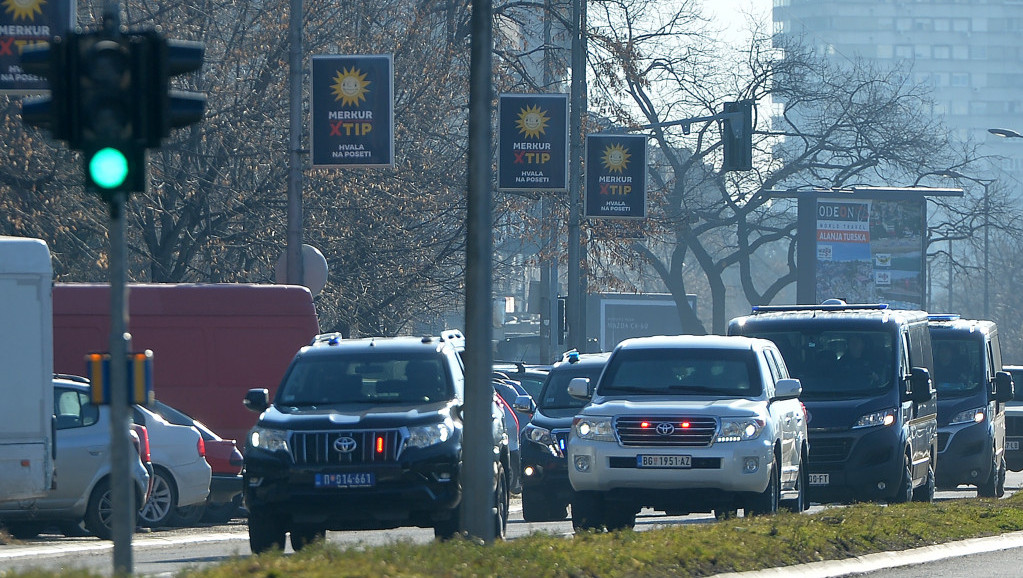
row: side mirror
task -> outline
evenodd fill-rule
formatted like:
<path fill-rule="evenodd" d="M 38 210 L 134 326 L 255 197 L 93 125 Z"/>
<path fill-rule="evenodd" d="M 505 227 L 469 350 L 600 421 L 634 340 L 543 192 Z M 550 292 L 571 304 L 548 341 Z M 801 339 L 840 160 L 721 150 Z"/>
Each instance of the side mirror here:
<path fill-rule="evenodd" d="M 249 410 L 257 413 L 261 413 L 269 407 L 269 393 L 267 388 L 254 388 L 247 391 L 242 404 Z"/>
<path fill-rule="evenodd" d="M 995 375 L 996 393 L 995 397 L 996 401 L 1002 403 L 1012 401 L 1014 394 L 1014 383 L 1010 372 L 998 371 Z"/>
<path fill-rule="evenodd" d="M 571 397 L 578 399 L 588 401 L 592 398 L 592 393 L 593 393 L 589 378 L 581 377 L 577 377 L 570 380 L 567 391 Z"/>
<path fill-rule="evenodd" d="M 912 367 L 910 378 L 910 399 L 915 403 L 921 403 L 929 401 L 934 398 L 935 392 L 929 372 L 926 368 L 920 367 Z"/>
<path fill-rule="evenodd" d="M 518 412 L 531 414 L 535 412 L 536 408 L 536 404 L 530 395 L 518 395 L 515 399 L 512 405 L 513 409 Z"/>
<path fill-rule="evenodd" d="M 789 378 L 787 379 L 782 379 L 777 381 L 775 388 L 775 395 L 773 399 L 782 400 L 798 398 L 801 393 L 801 382 L 797 379 Z"/>

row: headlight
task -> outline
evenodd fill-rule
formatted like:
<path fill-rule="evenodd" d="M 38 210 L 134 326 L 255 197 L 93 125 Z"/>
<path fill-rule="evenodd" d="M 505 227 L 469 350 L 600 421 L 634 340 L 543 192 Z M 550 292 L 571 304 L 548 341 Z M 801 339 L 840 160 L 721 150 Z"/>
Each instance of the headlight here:
<path fill-rule="evenodd" d="M 407 446 L 414 448 L 422 448 L 442 443 L 448 440 L 452 435 L 454 431 L 453 421 L 449 418 L 439 423 L 422 426 L 409 427 L 409 437 L 407 441 Z"/>
<path fill-rule="evenodd" d="M 979 423 L 983 422 L 986 416 L 986 407 L 979 407 L 972 409 L 957 413 L 950 421 L 950 425 L 966 423 Z"/>
<path fill-rule="evenodd" d="M 860 428 L 882 426 L 890 426 L 895 422 L 897 409 L 893 408 L 871 413 L 859 418 L 852 428 Z"/>
<path fill-rule="evenodd" d="M 722 419 L 721 424 L 721 429 L 716 438 L 715 442 L 728 442 L 745 441 L 755 439 L 759 436 L 762 431 L 765 424 L 764 420 L 749 418 L 742 419 Z"/>
<path fill-rule="evenodd" d="M 249 440 L 251 447 L 261 449 L 268 452 L 283 451 L 288 451 L 287 434 L 284 430 L 273 429 L 256 426 L 250 431 Z"/>
<path fill-rule="evenodd" d="M 616 440 L 610 418 L 600 417 L 584 417 L 575 419 L 573 425 L 574 433 L 581 439 L 596 441 L 602 441 L 615 442 Z"/>
<path fill-rule="evenodd" d="M 554 445 L 554 440 L 549 429 L 529 424 L 527 424 L 523 430 L 523 433 L 526 439 L 535 443 L 542 445 Z"/>

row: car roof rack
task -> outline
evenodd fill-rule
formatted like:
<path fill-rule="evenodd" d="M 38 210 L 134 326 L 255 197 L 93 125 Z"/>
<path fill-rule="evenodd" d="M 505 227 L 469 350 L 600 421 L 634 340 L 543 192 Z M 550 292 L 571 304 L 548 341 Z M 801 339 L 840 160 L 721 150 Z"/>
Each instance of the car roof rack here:
<path fill-rule="evenodd" d="M 851 310 L 888 310 L 890 306 L 886 303 L 849 304 L 842 300 L 838 299 L 828 299 L 818 305 L 768 305 L 752 306 L 752 314 L 768 312 L 801 311 L 828 311 Z"/>

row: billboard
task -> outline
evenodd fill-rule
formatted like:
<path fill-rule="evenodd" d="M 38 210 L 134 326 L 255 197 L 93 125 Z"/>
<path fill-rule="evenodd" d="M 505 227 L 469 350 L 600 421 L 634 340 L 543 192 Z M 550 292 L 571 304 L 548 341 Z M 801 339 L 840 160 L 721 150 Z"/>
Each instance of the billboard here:
<path fill-rule="evenodd" d="M 393 113 L 393 65 L 391 55 L 313 55 L 312 60 L 311 87 L 310 137 L 313 168 L 370 167 L 392 167 L 394 162 Z"/>
<path fill-rule="evenodd" d="M 499 99 L 498 124 L 498 189 L 510 191 L 552 190 L 565 192 L 568 188 L 568 94 L 502 94 Z"/>
<path fill-rule="evenodd" d="M 801 275 L 799 281 L 800 303 L 818 303 L 829 298 L 840 298 L 850 303 L 886 303 L 898 309 L 924 309 L 926 282 L 926 202 L 924 196 L 875 198 L 844 195 L 814 195 L 814 199 L 800 198 L 799 239 L 813 239 L 812 249 L 806 248 L 800 254 L 800 268 L 802 272 L 813 271 L 812 277 Z"/>
<path fill-rule="evenodd" d="M 0 10 L 0 93 L 17 94 L 42 92 L 49 89 L 47 79 L 23 72 L 20 63 L 20 53 L 23 46 L 46 42 L 56 36 L 62 36 L 73 27 L 76 10 L 75 4 L 70 0 L 6 0 Z"/>
<path fill-rule="evenodd" d="M 591 218 L 645 218 L 646 211 L 647 135 L 607 134 L 591 134 L 586 137 L 584 216 Z"/>

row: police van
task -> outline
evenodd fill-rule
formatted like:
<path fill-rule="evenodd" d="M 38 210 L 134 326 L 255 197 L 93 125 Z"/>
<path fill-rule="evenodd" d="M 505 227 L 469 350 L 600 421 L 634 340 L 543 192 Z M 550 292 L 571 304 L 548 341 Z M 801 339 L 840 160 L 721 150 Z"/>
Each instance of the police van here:
<path fill-rule="evenodd" d="M 991 321 L 962 319 L 957 315 L 942 314 L 929 316 L 929 325 L 935 363 L 934 380 L 939 398 L 938 409 L 938 465 L 936 477 L 938 487 L 951 489 L 961 485 L 975 485 L 979 496 L 998 497 L 1004 495 L 1006 468 L 1006 404 L 1013 398 L 1013 380 L 1011 374 L 1003 370 L 996 323 Z"/>
<path fill-rule="evenodd" d="M 751 315 L 730 320 L 728 334 L 765 338 L 774 341 L 782 353 L 791 375 L 802 383 L 801 399 L 807 410 L 809 449 L 809 497 L 814 502 L 844 502 L 858 500 L 894 502 L 933 500 L 938 453 L 937 430 L 937 397 L 932 383 L 933 365 L 927 314 L 923 311 L 895 310 L 884 304 L 847 304 L 839 300 L 829 300 L 818 306 L 755 306 Z"/>

